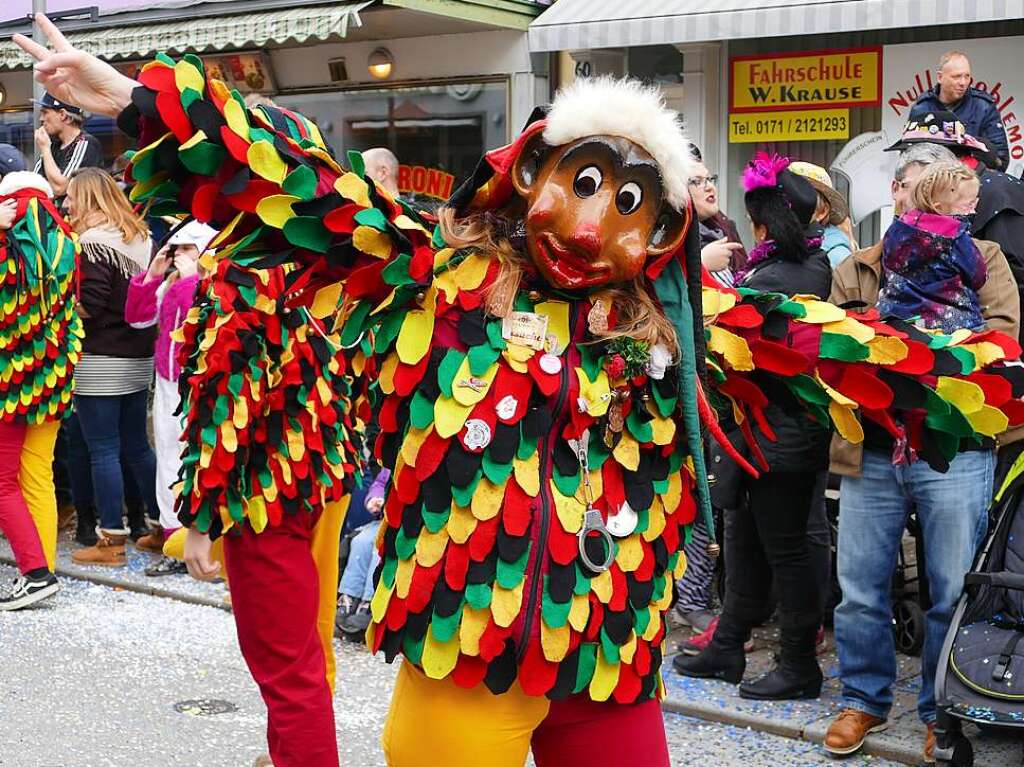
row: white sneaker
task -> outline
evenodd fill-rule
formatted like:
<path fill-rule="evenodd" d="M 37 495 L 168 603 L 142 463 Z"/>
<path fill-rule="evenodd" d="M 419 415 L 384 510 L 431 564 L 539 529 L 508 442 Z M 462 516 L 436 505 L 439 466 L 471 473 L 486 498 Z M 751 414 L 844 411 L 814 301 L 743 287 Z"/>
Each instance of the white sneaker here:
<path fill-rule="evenodd" d="M 55 595 L 59 589 L 59 583 L 55 575 L 49 572 L 46 576 L 36 579 L 30 579 L 24 576 L 20 576 L 15 579 L 12 591 L 7 595 L 0 598 L 0 611 L 12 611 L 22 609 Z"/>

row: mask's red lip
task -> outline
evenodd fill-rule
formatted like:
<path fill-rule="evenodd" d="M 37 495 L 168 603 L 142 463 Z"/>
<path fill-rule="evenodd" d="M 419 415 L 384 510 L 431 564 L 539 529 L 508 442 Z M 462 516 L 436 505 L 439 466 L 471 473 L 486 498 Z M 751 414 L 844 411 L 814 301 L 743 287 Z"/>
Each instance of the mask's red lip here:
<path fill-rule="evenodd" d="M 574 275 L 580 278 L 590 278 L 607 273 L 608 267 L 603 264 L 593 264 L 575 250 L 562 246 L 551 234 L 543 234 L 538 237 L 539 250 L 542 256 L 554 270 L 559 271 L 568 276 Z"/>

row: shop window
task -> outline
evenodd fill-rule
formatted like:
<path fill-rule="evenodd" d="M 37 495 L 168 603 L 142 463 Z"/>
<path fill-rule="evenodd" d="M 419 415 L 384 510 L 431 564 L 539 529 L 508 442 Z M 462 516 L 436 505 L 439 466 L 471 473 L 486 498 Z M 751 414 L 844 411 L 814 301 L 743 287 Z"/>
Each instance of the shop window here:
<path fill-rule="evenodd" d="M 279 95 L 277 102 L 314 120 L 337 157 L 342 158 L 348 150 L 362 151 L 374 147 L 386 147 L 395 153 L 401 165 L 399 181 L 401 194 L 433 208 L 446 198 L 457 185 L 470 176 L 483 153 L 509 142 L 507 118 L 507 84 L 503 82 L 467 82 L 409 87 L 376 88 L 347 91 Z"/>
<path fill-rule="evenodd" d="M 0 111 L 0 143 L 8 143 L 18 148 L 24 155 L 29 166 L 33 165 L 35 152 L 33 110 L 25 109 Z M 86 120 L 84 129 L 99 140 L 103 148 L 104 167 L 110 169 L 118 155 L 134 146 L 130 139 L 118 130 L 115 122 L 112 118 L 93 115 Z"/>

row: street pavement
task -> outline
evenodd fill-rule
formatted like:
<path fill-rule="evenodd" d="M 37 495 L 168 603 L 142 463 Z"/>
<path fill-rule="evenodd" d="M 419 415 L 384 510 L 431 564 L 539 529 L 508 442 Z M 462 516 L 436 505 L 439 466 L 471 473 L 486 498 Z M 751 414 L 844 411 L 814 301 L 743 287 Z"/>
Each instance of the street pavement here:
<path fill-rule="evenodd" d="M 265 708 L 238 652 L 231 615 L 226 610 L 65 578 L 58 597 L 26 611 L 0 614 L 0 766 L 5 767 L 248 767 L 264 747 Z M 729 765 L 793 767 L 832 764 L 813 743 L 669 713 L 665 716 L 673 765 Z M 384 764 L 379 739 L 396 670 L 354 643 L 339 643 L 336 709 L 339 750 L 343 767 L 376 767 Z M 888 767 L 896 763 L 861 756 L 844 765 Z M 17 574 L 10 566 L 0 566 L 0 580 L 7 582 Z M 212 713 L 221 704 L 230 711 Z"/>

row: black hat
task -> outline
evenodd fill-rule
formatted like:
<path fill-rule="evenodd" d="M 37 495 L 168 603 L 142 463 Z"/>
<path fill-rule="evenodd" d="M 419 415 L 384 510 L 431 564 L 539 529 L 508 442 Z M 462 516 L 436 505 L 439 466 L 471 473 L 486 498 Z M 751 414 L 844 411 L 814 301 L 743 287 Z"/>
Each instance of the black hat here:
<path fill-rule="evenodd" d="M 41 99 L 34 102 L 44 109 L 63 110 L 72 115 L 83 116 L 83 110 L 79 107 L 60 101 L 47 92 Z"/>
<path fill-rule="evenodd" d="M 23 155 L 17 148 L 10 144 L 4 143 L 0 143 L 0 176 L 15 171 L 22 171 L 26 170 L 26 166 Z"/>
<path fill-rule="evenodd" d="M 752 196 L 759 197 L 766 195 L 781 195 L 795 215 L 803 227 L 810 226 L 818 201 L 818 192 L 805 177 L 794 173 L 788 169 L 790 162 L 789 158 L 759 150 L 745 168 L 742 179 L 746 199 L 748 203 Z"/>

